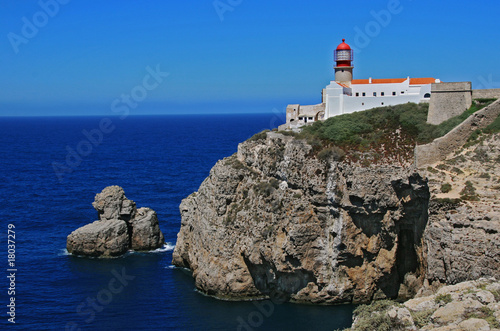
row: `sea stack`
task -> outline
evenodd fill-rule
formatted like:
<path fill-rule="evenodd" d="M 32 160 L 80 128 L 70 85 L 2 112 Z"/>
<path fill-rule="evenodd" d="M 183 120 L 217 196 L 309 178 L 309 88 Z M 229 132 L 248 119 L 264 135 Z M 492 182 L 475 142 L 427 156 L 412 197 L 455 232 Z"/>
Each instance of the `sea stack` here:
<path fill-rule="evenodd" d="M 136 208 L 135 202 L 126 198 L 123 188 L 119 186 L 109 186 L 95 196 L 95 200 L 92 204 L 97 211 L 99 220 L 79 228 L 71 233 L 67 238 L 67 252 L 77 255 L 96 257 L 110 257 L 119 256 L 125 253 L 130 249 L 140 251 L 147 251 L 161 247 L 164 243 L 164 237 L 160 229 L 158 219 L 155 211 L 149 208 Z"/>

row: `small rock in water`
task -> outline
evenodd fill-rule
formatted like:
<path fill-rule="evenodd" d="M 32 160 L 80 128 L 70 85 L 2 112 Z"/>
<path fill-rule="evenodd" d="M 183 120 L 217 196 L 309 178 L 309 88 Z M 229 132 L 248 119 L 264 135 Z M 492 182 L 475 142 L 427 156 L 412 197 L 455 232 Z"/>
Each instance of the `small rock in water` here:
<path fill-rule="evenodd" d="M 98 211 L 99 220 L 79 228 L 71 233 L 67 238 L 67 252 L 77 255 L 96 257 L 110 257 L 122 255 L 130 249 L 144 251 L 159 248 L 164 244 L 164 237 L 160 229 L 158 219 L 155 211 L 149 208 L 143 208 L 137 209 L 135 202 L 126 198 L 124 191 L 120 186 L 110 186 L 105 188 L 102 192 L 96 195 L 95 200 L 92 204 L 94 208 Z"/>

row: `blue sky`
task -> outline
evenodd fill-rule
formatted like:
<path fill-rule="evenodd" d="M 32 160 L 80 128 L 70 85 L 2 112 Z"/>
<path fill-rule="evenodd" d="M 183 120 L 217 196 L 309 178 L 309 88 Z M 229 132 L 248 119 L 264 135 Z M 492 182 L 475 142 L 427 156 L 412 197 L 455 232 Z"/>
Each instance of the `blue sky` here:
<path fill-rule="evenodd" d="M 137 101 L 130 109 L 132 115 L 204 112 L 261 112 L 284 111 L 287 103 L 319 104 L 321 90 L 333 77 L 333 51 L 343 38 L 356 49 L 354 56 L 354 78 L 436 77 L 444 81 L 472 81 L 474 88 L 500 88 L 500 67 L 497 62 L 500 51 L 500 32 L 497 15 L 500 5 L 497 1 L 466 2 L 418 0 L 350 1 L 315 1 L 227 0 L 167 1 L 161 0 L 141 1 L 53 0 L 27 1 L 1 1 L 0 8 L 0 115 L 113 115 L 113 106 L 124 102 L 122 97 L 134 93 Z M 148 76 L 148 68 L 164 73 L 157 81 Z"/>

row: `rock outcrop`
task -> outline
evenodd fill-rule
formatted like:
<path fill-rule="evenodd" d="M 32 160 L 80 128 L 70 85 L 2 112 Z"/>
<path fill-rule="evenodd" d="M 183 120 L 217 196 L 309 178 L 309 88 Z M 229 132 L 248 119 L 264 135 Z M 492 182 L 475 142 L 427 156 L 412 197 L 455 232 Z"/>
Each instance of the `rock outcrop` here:
<path fill-rule="evenodd" d="M 493 278 L 481 278 L 475 281 L 469 281 L 442 287 L 436 293 L 426 296 L 421 296 L 407 301 L 403 304 L 387 301 L 359 307 L 354 313 L 351 331 L 386 330 L 459 330 L 463 331 L 494 330 L 500 330 L 500 283 Z"/>
<path fill-rule="evenodd" d="M 84 226 L 72 232 L 67 239 L 67 252 L 78 255 L 97 257 L 110 257 L 122 255 L 130 249 L 140 251 L 152 250 L 163 246 L 164 242 L 164 237 L 159 227 L 159 223 L 157 217 L 156 212 L 148 208 L 143 208 L 137 209 L 135 202 L 126 198 L 124 191 L 120 186 L 110 186 L 105 188 L 102 192 L 96 195 L 95 200 L 92 204 L 94 208 L 98 211 L 99 220 Z"/>
<path fill-rule="evenodd" d="M 210 295 L 235 299 L 271 297 L 275 295 L 297 302 L 319 303 L 368 302 L 374 299 L 411 297 L 422 283 L 424 270 L 422 238 L 427 223 L 429 194 L 427 182 L 410 168 L 386 165 L 360 167 L 334 160 L 335 156 L 319 157 L 313 147 L 303 140 L 269 131 L 239 145 L 237 154 L 218 162 L 196 192 L 184 199 L 180 206 L 182 223 L 172 261 L 175 265 L 192 269 L 197 288 Z"/>
<path fill-rule="evenodd" d="M 426 277 L 430 283 L 436 282 L 450 284 L 486 277 L 500 278 L 500 134 L 479 136 L 476 143 L 458 150 L 446 159 L 420 170 L 429 180 L 429 187 L 432 194 L 429 211 L 429 222 L 424 235 L 425 248 L 424 253 L 426 264 Z"/>

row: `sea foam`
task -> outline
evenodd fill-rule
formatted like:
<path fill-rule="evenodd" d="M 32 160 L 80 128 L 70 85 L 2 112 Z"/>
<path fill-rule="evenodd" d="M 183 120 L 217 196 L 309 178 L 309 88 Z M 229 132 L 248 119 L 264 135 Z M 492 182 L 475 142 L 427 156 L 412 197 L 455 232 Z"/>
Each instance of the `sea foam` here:
<path fill-rule="evenodd" d="M 173 251 L 176 245 L 168 242 L 164 244 L 163 247 L 157 249 L 150 252 L 156 253 L 159 253 L 164 252 Z"/>

